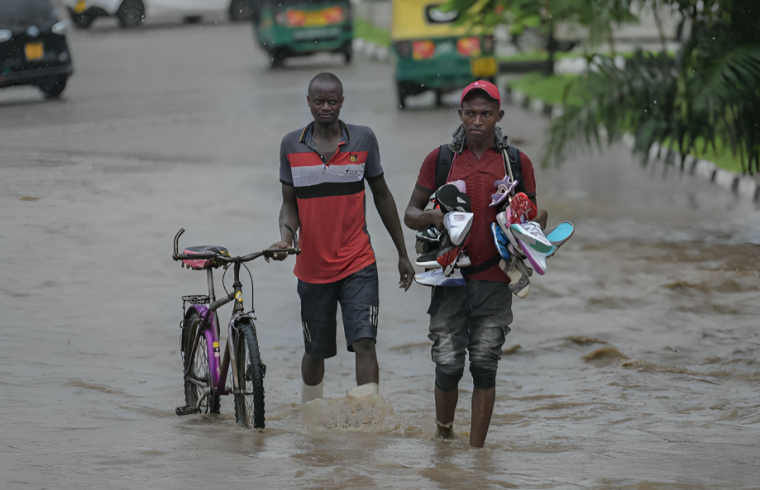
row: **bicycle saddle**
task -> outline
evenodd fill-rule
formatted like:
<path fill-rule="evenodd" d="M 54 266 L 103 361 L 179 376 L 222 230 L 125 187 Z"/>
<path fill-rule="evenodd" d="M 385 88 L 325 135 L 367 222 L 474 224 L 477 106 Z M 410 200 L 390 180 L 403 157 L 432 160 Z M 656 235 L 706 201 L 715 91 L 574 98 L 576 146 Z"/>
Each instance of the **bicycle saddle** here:
<path fill-rule="evenodd" d="M 227 257 L 230 257 L 230 254 L 226 247 L 216 246 L 196 246 L 194 247 L 188 247 L 184 249 L 183 253 L 187 255 L 212 253 Z M 198 260 L 183 260 L 182 262 L 189 268 L 197 270 L 201 270 L 212 267 L 215 268 L 222 265 L 220 262 L 213 259 L 200 259 Z"/>

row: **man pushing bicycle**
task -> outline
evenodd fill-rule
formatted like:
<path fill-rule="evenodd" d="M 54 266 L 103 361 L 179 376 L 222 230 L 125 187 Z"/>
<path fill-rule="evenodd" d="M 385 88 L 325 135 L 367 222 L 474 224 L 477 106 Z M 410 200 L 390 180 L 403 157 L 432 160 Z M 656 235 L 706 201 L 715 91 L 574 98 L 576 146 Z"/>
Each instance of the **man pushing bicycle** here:
<path fill-rule="evenodd" d="M 279 219 L 281 241 L 271 245 L 270 250 L 291 248 L 294 238 L 287 226 L 299 231 L 301 254 L 297 257 L 294 272 L 297 277 L 305 350 L 301 366 L 303 384 L 302 403 L 323 397 L 324 360 L 337 355 L 336 336 L 337 306 L 340 302 L 348 351 L 356 353 L 356 379 L 358 387 L 351 390 L 355 393 L 378 393 L 379 376 L 375 345 L 378 325 L 379 301 L 377 268 L 365 221 L 365 179 L 369 184 L 377 210 L 397 249 L 401 288 L 408 289 L 415 273 L 407 255 L 403 234 L 394 199 L 384 179 L 376 137 L 369 127 L 349 125 L 338 119 L 344 98 L 342 83 L 334 74 L 320 73 L 309 84 L 307 101 L 315 122 L 284 136 L 280 153 L 280 177 L 283 199 Z M 273 256 L 277 260 L 284 260 L 285 253 Z"/>

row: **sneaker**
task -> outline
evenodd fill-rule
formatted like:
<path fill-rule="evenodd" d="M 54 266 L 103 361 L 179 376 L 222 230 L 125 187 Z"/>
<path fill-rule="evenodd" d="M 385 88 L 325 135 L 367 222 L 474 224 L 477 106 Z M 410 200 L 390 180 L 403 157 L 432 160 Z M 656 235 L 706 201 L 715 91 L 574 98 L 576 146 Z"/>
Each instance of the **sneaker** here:
<path fill-rule="evenodd" d="M 513 224 L 510 226 L 510 230 L 517 239 L 527 244 L 536 251 L 546 254 L 552 249 L 553 245 L 544 235 L 543 231 L 538 223 L 530 221 L 520 224 Z"/>
<path fill-rule="evenodd" d="M 513 217 L 512 223 L 528 221 L 535 219 L 537 215 L 537 208 L 525 193 L 519 192 L 511 199 L 510 206 Z"/>
<path fill-rule="evenodd" d="M 509 245 L 509 241 L 500 227 L 497 223 L 491 223 L 491 230 L 494 237 L 494 242 L 497 249 L 500 255 L 503 260 L 510 260 L 510 254 L 508 249 Z"/>
<path fill-rule="evenodd" d="M 461 252 L 462 252 L 467 241 L 468 236 L 463 243 L 459 245 L 454 245 L 448 235 L 443 233 L 440 248 L 429 252 L 420 256 L 416 259 L 416 264 L 421 267 L 428 268 L 440 268 L 449 266 L 455 263 Z"/>
<path fill-rule="evenodd" d="M 415 249 L 418 254 L 424 254 L 440 247 L 440 243 L 441 231 L 431 225 L 428 229 L 417 231 L 416 236 Z"/>
<path fill-rule="evenodd" d="M 453 244 L 460 245 L 467 237 L 470 231 L 473 219 L 473 213 L 467 212 L 452 211 L 444 215 L 444 225 Z"/>
<path fill-rule="evenodd" d="M 546 270 L 546 255 L 533 249 L 528 245 L 518 238 L 518 241 L 520 244 L 523 252 L 531 266 L 539 275 L 545 274 Z"/>
<path fill-rule="evenodd" d="M 496 218 L 500 228 L 506 237 L 508 238 L 509 242 L 516 251 L 520 250 L 520 246 L 510 229 L 511 223 L 510 215 L 511 211 L 509 208 L 505 211 L 501 212 L 497 214 Z M 521 253 L 518 255 L 522 255 Z"/>
<path fill-rule="evenodd" d="M 417 283 L 427 286 L 441 286 L 445 287 L 454 286 L 462 286 L 466 285 L 465 281 L 460 271 L 456 270 L 449 276 L 445 276 L 442 269 L 437 269 L 417 274 L 416 274 L 414 278 Z"/>
<path fill-rule="evenodd" d="M 471 212 L 471 204 L 470 199 L 466 194 L 462 193 L 456 185 L 452 183 L 441 186 L 435 193 L 435 199 L 440 206 L 443 212 L 446 213 L 454 211 Z"/>

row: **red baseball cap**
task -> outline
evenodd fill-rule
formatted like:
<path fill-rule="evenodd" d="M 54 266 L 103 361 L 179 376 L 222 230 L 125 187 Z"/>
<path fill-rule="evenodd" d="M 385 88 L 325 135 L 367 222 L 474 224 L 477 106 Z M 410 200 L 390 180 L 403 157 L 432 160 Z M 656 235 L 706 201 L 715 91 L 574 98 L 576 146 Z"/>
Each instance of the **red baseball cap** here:
<path fill-rule="evenodd" d="M 474 90 L 480 90 L 484 91 L 487 95 L 501 104 L 499 91 L 497 87 L 492 83 L 484 80 L 477 80 L 466 87 L 463 91 L 460 102 L 460 106 L 463 101 L 466 95 L 470 92 Z"/>

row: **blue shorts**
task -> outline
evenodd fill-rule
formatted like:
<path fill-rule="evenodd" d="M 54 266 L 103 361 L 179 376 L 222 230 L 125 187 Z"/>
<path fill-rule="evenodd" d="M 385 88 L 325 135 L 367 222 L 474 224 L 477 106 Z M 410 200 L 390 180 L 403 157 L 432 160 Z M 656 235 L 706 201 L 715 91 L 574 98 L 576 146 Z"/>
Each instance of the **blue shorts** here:
<path fill-rule="evenodd" d="M 376 339 L 378 320 L 379 292 L 377 267 L 375 263 L 334 283 L 314 284 L 298 280 L 298 291 L 301 301 L 301 313 L 305 350 L 307 354 L 319 358 L 330 358 L 337 354 L 336 336 L 337 324 L 337 305 L 340 303 L 348 351 L 353 352 L 352 344 L 360 339 L 367 338 Z"/>

